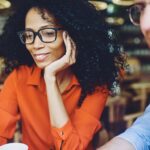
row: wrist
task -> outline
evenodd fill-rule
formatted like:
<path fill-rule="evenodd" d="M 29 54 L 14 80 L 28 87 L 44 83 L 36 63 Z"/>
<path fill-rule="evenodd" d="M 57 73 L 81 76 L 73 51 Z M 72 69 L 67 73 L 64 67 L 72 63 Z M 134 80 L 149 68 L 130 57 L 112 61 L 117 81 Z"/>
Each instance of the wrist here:
<path fill-rule="evenodd" d="M 56 76 L 54 75 L 49 75 L 51 74 L 48 75 L 44 74 L 44 79 L 47 84 L 47 82 L 50 83 L 48 82 L 55 83 L 57 82 Z"/>

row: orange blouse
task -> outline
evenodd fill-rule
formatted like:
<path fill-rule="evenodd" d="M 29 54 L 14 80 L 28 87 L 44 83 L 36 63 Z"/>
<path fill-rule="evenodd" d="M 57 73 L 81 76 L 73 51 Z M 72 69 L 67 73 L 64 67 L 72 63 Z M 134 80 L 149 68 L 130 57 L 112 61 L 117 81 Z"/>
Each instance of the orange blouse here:
<path fill-rule="evenodd" d="M 88 145 L 92 139 L 94 134 L 100 129 L 101 125 L 99 119 L 101 115 L 105 105 L 108 94 L 108 90 L 104 87 L 97 88 L 97 90 L 91 95 L 87 95 L 81 107 L 78 107 L 77 105 L 81 92 L 81 86 L 74 75 L 70 83 L 66 89 L 62 94 L 62 98 L 65 105 L 67 111 L 71 119 L 61 128 L 55 128 L 51 126 L 49 115 L 48 105 L 44 80 L 41 75 L 41 69 L 34 67 L 21 66 L 13 71 L 8 77 L 5 82 L 2 90 L 0 93 L 0 140 L 0 144 L 6 143 L 8 139 L 12 138 L 16 127 L 16 122 L 21 119 L 22 123 L 22 142 L 28 145 L 30 150 L 52 150 L 54 149 L 59 150 L 62 145 L 62 150 L 90 150 Z"/>

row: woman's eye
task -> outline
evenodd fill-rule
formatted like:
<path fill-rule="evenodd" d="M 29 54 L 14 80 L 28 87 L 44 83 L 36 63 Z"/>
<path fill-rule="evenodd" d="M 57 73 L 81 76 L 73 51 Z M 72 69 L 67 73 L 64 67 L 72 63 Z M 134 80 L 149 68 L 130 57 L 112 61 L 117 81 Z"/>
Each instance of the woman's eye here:
<path fill-rule="evenodd" d="M 30 39 L 34 36 L 32 34 L 28 33 L 27 33 L 24 35 L 26 39 Z"/>
<path fill-rule="evenodd" d="M 32 35 L 26 35 L 27 40 L 28 39 L 32 38 Z"/>
<path fill-rule="evenodd" d="M 55 32 L 53 31 L 43 31 L 42 34 L 43 36 L 52 37 L 50 36 L 55 36 Z"/>
<path fill-rule="evenodd" d="M 50 36 L 54 35 L 54 32 L 46 32 L 45 35 Z"/>

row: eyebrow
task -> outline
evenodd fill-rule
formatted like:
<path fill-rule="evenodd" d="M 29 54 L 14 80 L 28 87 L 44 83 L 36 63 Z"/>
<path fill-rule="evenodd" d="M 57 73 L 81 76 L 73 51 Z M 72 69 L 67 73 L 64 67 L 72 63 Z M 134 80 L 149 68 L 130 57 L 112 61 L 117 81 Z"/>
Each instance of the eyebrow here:
<path fill-rule="evenodd" d="M 51 27 L 53 28 L 55 24 L 50 24 L 40 27 L 40 29 L 44 28 Z"/>
<path fill-rule="evenodd" d="M 47 24 L 49 25 L 41 26 L 38 30 L 45 28 L 49 28 L 47 27 L 52 28 L 54 28 L 54 24 Z M 35 31 L 31 28 L 25 28 L 25 30 L 30 30 Z"/>

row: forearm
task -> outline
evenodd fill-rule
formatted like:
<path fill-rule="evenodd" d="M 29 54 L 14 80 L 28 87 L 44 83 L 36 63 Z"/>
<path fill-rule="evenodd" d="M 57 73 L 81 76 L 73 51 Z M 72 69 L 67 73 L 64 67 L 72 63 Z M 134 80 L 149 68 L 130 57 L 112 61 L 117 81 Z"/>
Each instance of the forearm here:
<path fill-rule="evenodd" d="M 116 137 L 114 138 L 107 143 L 101 147 L 96 150 L 121 150 L 119 149 L 124 150 L 135 150 L 135 149 L 132 144 L 128 142 L 128 141 L 124 139 L 119 137 Z"/>
<path fill-rule="evenodd" d="M 107 93 L 102 92 L 97 90 L 92 94 L 87 96 L 84 101 L 80 108 L 76 107 L 76 105 L 79 99 L 81 93 L 80 88 L 79 86 L 75 86 L 73 90 L 70 94 L 66 95 L 65 96 L 70 99 L 65 99 L 66 105 L 66 106 L 70 107 L 73 109 L 72 110 L 67 109 L 70 115 L 69 118 L 70 118 L 63 128 L 52 128 L 52 134 L 54 138 L 55 143 L 56 143 L 55 146 L 57 147 L 56 145 L 60 145 L 60 140 L 63 140 L 64 142 L 63 146 L 63 150 L 69 150 L 67 149 L 76 150 L 86 149 L 87 146 L 93 137 L 94 134 L 100 129 L 101 125 L 99 120 L 100 114 L 101 114 L 105 104 L 107 96 Z M 72 102 L 74 106 L 74 108 L 72 108 Z M 63 134 L 63 135 L 61 134 L 62 132 Z"/>
<path fill-rule="evenodd" d="M 50 116 L 52 126 L 59 128 L 63 126 L 68 122 L 69 118 L 63 102 L 60 91 L 59 92 L 59 88 L 57 84 L 56 77 L 54 76 L 46 80 L 46 88 L 47 92 L 48 104 Z"/>

